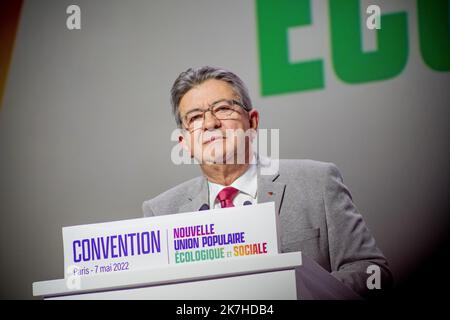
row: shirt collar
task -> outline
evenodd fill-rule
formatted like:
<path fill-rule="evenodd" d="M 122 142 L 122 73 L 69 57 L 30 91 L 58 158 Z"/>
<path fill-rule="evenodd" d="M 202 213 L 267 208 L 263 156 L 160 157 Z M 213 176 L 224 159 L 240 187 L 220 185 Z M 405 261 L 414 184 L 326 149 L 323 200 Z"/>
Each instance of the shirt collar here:
<path fill-rule="evenodd" d="M 229 186 L 231 186 L 239 190 L 239 191 L 248 195 L 255 199 L 256 199 L 257 189 L 257 168 L 256 164 L 250 164 L 247 170 L 237 179 Z M 209 200 L 211 205 L 214 205 L 216 198 L 218 194 L 225 186 L 208 181 L 209 191 Z"/>

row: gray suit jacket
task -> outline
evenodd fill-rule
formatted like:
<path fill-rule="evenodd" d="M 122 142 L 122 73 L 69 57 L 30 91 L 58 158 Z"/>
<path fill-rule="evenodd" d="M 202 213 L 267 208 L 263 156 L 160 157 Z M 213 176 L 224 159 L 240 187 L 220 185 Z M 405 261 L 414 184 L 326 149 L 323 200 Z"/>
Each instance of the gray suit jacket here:
<path fill-rule="evenodd" d="M 381 268 L 381 289 L 389 288 L 392 283 L 392 276 L 386 260 L 357 210 L 338 170 L 334 164 L 308 160 L 290 160 L 279 160 L 279 171 L 270 175 L 262 175 L 258 169 L 258 186 L 257 195 L 259 203 L 274 201 L 276 210 L 280 219 L 280 230 L 281 252 L 300 251 L 314 260 L 333 275 L 362 296 L 368 296 L 377 289 L 368 291 L 366 281 L 369 275 L 366 268 L 374 263 Z M 209 202 L 207 180 L 201 176 L 185 182 L 143 203 L 144 217 L 196 211 Z M 260 163 L 259 167 L 269 164 Z"/>

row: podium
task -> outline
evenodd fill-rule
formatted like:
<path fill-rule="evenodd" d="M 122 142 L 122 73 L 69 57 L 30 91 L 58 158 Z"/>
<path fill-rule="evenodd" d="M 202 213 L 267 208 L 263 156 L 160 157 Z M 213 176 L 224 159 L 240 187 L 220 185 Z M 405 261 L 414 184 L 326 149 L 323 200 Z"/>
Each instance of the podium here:
<path fill-rule="evenodd" d="M 234 259 L 165 266 L 161 268 L 152 268 L 82 277 L 77 285 L 70 284 L 64 279 L 37 282 L 33 283 L 33 295 L 45 299 L 122 299 L 189 300 L 269 300 L 356 299 L 361 299 L 358 295 L 322 268 L 311 259 L 299 252 L 243 257 Z"/>

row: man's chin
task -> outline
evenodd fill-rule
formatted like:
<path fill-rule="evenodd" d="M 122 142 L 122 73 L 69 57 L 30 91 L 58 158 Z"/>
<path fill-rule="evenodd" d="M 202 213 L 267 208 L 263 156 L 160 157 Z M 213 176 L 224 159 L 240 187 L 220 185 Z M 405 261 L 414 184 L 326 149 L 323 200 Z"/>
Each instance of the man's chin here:
<path fill-rule="evenodd" d="M 233 156 L 233 154 L 229 155 L 225 155 L 216 157 L 210 157 L 212 156 L 207 157 L 203 157 L 202 161 L 199 161 L 200 164 L 208 165 L 229 164 L 244 164 L 245 162 L 245 157 L 239 157 Z"/>
<path fill-rule="evenodd" d="M 225 164 L 229 164 L 227 161 L 220 158 L 203 158 L 201 164 L 206 165 L 212 165 Z"/>

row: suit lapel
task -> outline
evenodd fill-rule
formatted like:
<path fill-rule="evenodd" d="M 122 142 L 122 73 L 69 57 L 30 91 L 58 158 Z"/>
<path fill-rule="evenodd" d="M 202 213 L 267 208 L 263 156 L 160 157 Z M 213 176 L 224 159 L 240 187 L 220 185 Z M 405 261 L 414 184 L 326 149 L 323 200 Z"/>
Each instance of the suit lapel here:
<path fill-rule="evenodd" d="M 286 185 L 283 183 L 274 181 L 278 178 L 279 174 L 271 175 L 260 175 L 258 172 L 258 203 L 275 202 L 275 208 L 277 213 L 280 214 L 280 211 L 284 195 Z"/>
<path fill-rule="evenodd" d="M 284 196 L 286 185 L 285 183 L 279 182 L 276 181 L 280 175 L 278 169 L 272 174 L 261 174 L 262 167 L 269 167 L 273 164 L 269 158 L 259 156 L 258 159 L 258 203 L 275 202 L 275 207 L 276 211 L 279 215 Z"/>
<path fill-rule="evenodd" d="M 280 210 L 282 205 L 286 184 L 281 182 L 276 181 L 280 175 L 278 171 L 276 173 L 268 175 L 261 174 L 260 166 L 264 164 L 259 161 L 259 167 L 257 173 L 258 184 L 257 193 L 258 203 L 275 202 L 275 208 L 277 213 L 280 214 Z M 209 194 L 207 180 L 204 176 L 201 176 L 191 188 L 186 200 L 185 204 L 181 206 L 179 212 L 191 212 L 198 211 L 205 204 L 209 205 Z M 269 161 L 271 160 L 267 158 L 258 160 Z"/>
<path fill-rule="evenodd" d="M 185 204 L 180 207 L 180 212 L 192 212 L 197 211 L 205 204 L 209 205 L 208 192 L 207 181 L 205 177 L 201 176 L 196 184 L 192 186 L 192 187 L 187 197 Z"/>

